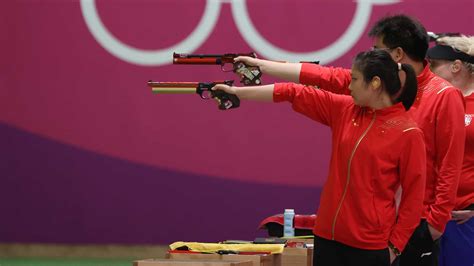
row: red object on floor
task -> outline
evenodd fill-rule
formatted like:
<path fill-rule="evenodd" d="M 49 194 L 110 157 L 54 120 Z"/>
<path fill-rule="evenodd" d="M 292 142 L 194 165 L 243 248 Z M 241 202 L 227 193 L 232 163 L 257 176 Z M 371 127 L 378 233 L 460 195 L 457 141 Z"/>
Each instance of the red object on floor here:
<path fill-rule="evenodd" d="M 303 229 L 312 230 L 314 226 L 316 216 L 315 214 L 311 215 L 300 215 L 296 214 L 294 218 L 294 228 L 297 229 Z M 284 214 L 278 214 L 266 218 L 260 223 L 259 228 L 260 229 L 265 229 L 267 224 L 270 223 L 276 223 L 282 225 L 284 224 L 283 215 Z"/>

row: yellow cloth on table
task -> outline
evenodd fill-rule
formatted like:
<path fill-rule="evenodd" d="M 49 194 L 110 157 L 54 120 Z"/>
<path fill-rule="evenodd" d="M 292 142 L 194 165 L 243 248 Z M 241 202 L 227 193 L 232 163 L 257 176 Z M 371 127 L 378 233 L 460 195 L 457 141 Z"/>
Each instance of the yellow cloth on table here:
<path fill-rule="evenodd" d="M 279 254 L 283 252 L 284 248 L 284 244 L 226 244 L 212 243 L 190 242 L 174 242 L 169 246 L 171 250 L 175 250 L 182 247 L 186 246 L 189 250 L 199 252 L 215 253 L 220 250 L 227 250 L 243 252 L 271 252 L 271 254 Z"/>

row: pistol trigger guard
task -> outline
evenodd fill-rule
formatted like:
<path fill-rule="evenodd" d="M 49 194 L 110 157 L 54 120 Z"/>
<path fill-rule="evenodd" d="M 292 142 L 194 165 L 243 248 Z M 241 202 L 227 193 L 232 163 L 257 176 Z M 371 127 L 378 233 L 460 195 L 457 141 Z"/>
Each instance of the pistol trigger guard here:
<path fill-rule="evenodd" d="M 198 88 L 197 91 L 197 95 L 198 93 L 201 99 L 205 99 L 204 95 L 203 97 L 203 92 L 201 88 Z"/>
<path fill-rule="evenodd" d="M 202 88 L 198 88 L 197 92 L 199 95 L 201 99 L 208 100 L 213 97 L 213 95 L 212 91 L 207 90 Z M 205 92 L 208 92 L 211 96 L 212 97 L 206 96 L 204 94 Z"/>
<path fill-rule="evenodd" d="M 222 64 L 221 66 L 221 70 L 224 72 L 231 72 L 234 70 L 229 70 L 225 69 L 225 64 Z"/>

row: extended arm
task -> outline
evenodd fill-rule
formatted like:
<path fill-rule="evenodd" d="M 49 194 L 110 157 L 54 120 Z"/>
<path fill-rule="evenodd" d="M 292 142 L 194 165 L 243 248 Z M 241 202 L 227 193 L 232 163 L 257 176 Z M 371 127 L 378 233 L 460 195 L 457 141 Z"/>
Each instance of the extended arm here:
<path fill-rule="evenodd" d="M 218 84 L 211 89 L 213 90 L 222 90 L 230 94 L 235 94 L 238 98 L 242 99 L 260 101 L 265 101 L 270 102 L 273 100 L 274 84 L 269 85 L 257 86 L 242 87 L 238 87 L 230 86 L 222 84 Z"/>
<path fill-rule="evenodd" d="M 261 59 L 243 56 L 239 56 L 234 60 L 243 62 L 248 65 L 253 66 L 258 66 L 262 72 L 262 73 L 288 81 L 292 82 L 299 83 L 299 77 L 302 64 L 300 63 L 294 63 L 280 62 Z"/>
<path fill-rule="evenodd" d="M 336 95 L 313 87 L 292 83 L 278 83 L 269 85 L 244 87 L 236 87 L 219 84 L 212 88 L 215 90 L 222 90 L 230 94 L 235 94 L 241 99 L 271 102 L 290 102 L 295 111 L 323 124 L 330 126 L 340 118 L 342 112 L 344 112 L 345 108 L 353 104 L 352 98 L 348 96 Z"/>
<path fill-rule="evenodd" d="M 327 67 L 316 64 L 308 63 L 293 63 L 272 61 L 249 57 L 241 56 L 234 59 L 237 61 L 241 61 L 248 65 L 254 66 L 258 66 L 264 74 L 273 76 L 287 81 L 304 84 L 305 85 L 312 85 L 320 87 L 320 88 L 337 94 L 343 94 L 347 95 L 351 93 L 348 89 L 351 79 L 351 71 L 348 69 L 332 67 Z"/>

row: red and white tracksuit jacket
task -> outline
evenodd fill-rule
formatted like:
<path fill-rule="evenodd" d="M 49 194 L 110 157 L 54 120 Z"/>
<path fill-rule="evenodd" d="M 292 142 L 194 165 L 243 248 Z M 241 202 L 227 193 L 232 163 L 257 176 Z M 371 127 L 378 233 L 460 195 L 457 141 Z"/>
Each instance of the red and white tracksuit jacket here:
<path fill-rule="evenodd" d="M 315 235 L 328 239 L 332 239 L 350 246 L 363 249 L 386 249 L 389 241 L 402 250 L 419 222 L 423 208 L 423 195 L 426 179 L 426 168 L 425 149 L 422 132 L 400 103 L 388 108 L 377 110 L 356 106 L 350 96 L 334 94 L 323 90 L 292 83 L 280 83 L 275 85 L 273 97 L 275 102 L 286 101 L 291 102 L 294 110 L 330 127 L 332 131 L 332 152 L 328 178 L 324 186 L 314 230 Z M 397 220 L 394 196 L 400 184 L 405 192 L 402 199 Z"/>
<path fill-rule="evenodd" d="M 457 196 L 455 206 L 455 210 L 460 210 L 464 209 L 470 205 L 474 203 L 474 119 L 474 93 L 469 96 L 465 97 L 466 108 L 465 119 L 466 138 L 464 156 L 462 171 L 457 192 Z"/>
<path fill-rule="evenodd" d="M 461 92 L 446 81 L 430 71 L 429 66 L 425 61 L 425 68 L 417 78 L 418 84 L 418 93 L 415 103 L 409 111 L 417 124 L 424 134 L 425 139 L 427 164 L 426 185 L 423 216 L 429 224 L 439 231 L 443 232 L 446 224 L 451 218 L 451 212 L 454 207 L 463 158 L 465 141 L 464 110 L 464 102 Z M 300 80 L 301 84 L 316 85 L 323 89 L 342 94 L 348 94 L 348 89 L 351 79 L 351 74 L 349 69 L 325 67 L 314 64 L 303 64 L 300 74 Z"/>

